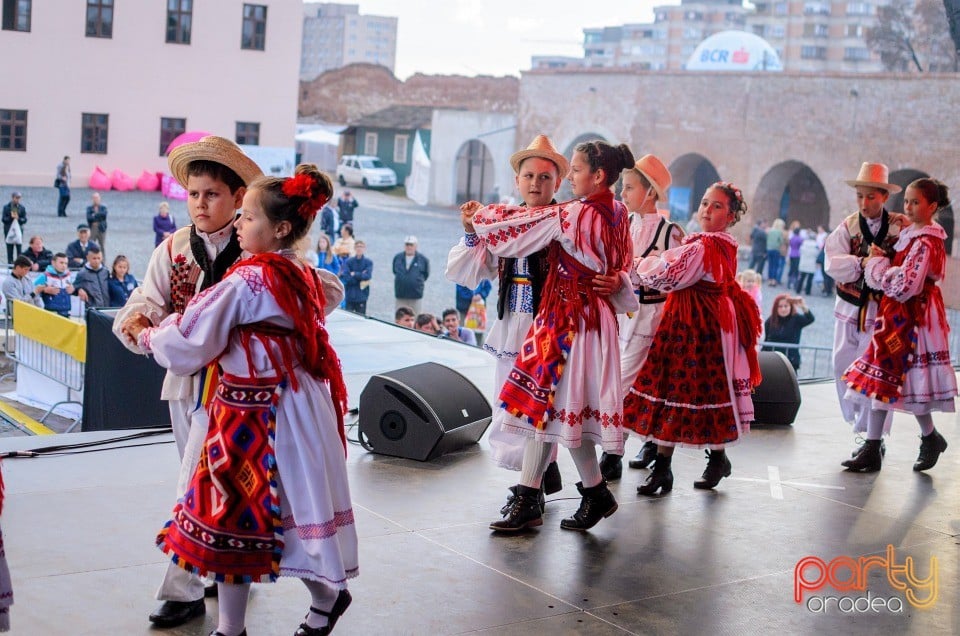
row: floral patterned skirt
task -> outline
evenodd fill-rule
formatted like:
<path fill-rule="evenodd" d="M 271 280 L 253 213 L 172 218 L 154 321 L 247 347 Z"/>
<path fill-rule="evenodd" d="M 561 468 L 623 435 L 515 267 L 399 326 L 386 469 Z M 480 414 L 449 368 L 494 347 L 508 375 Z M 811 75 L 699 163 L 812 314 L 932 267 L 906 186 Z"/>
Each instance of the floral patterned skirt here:
<path fill-rule="evenodd" d="M 666 446 L 684 446 L 721 449 L 739 439 L 740 431 L 734 411 L 723 348 L 723 334 L 717 322 L 696 303 L 692 303 L 691 323 L 673 320 L 666 308 L 648 355 L 624 402 L 624 425 L 647 439 Z"/>

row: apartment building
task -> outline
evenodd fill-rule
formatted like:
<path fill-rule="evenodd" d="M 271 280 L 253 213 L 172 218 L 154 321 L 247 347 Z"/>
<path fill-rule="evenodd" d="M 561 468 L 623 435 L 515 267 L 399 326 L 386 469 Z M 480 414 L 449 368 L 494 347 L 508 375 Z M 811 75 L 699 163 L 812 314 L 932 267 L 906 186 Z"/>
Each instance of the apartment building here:
<path fill-rule="evenodd" d="M 757 0 L 747 9 L 741 0 L 681 0 L 680 5 L 654 7 L 654 22 L 584 29 L 583 58 L 565 58 L 554 56 L 536 56 L 531 61 L 534 69 L 579 68 L 635 68 L 648 70 L 683 69 L 698 44 L 711 35 L 726 30 L 744 30 L 766 39 L 777 53 L 785 71 L 812 72 L 878 72 L 883 70 L 879 56 L 869 50 L 866 43 L 866 34 L 877 22 L 877 8 L 889 4 L 889 0 L 858 1 L 836 0 Z"/>
<path fill-rule="evenodd" d="M 300 79 L 304 81 L 312 80 L 325 71 L 360 62 L 383 65 L 394 72 L 396 63 L 396 49 L 398 21 L 396 17 L 360 15 L 358 5 L 326 3 L 304 3 L 303 34 L 301 56 Z"/>

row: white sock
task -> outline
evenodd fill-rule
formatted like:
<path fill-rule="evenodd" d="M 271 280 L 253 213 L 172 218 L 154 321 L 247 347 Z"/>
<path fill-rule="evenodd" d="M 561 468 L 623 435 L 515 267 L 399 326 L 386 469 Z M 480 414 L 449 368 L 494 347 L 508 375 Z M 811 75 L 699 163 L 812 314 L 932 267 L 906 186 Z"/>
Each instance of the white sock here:
<path fill-rule="evenodd" d="M 883 433 L 884 422 L 887 415 L 887 411 L 877 410 L 872 410 L 869 415 L 869 418 L 867 424 L 867 440 L 880 440 Z"/>
<path fill-rule="evenodd" d="M 531 438 L 526 440 L 522 462 L 519 484 L 532 488 L 539 489 L 542 483 L 543 474 L 554 453 L 555 444 L 545 442 L 541 442 Z"/>
<path fill-rule="evenodd" d="M 238 636 L 245 628 L 245 613 L 248 599 L 250 584 L 236 584 L 218 583 L 218 603 L 219 607 L 217 631 L 226 636 Z"/>
<path fill-rule="evenodd" d="M 595 486 L 601 483 L 602 477 L 596 453 L 595 444 L 591 441 L 583 439 L 579 447 L 569 449 L 574 462 L 580 476 L 583 487 L 588 488 Z"/>
<path fill-rule="evenodd" d="M 324 611 L 329 612 L 333 607 L 340 591 L 317 581 L 302 579 L 303 583 L 307 588 L 311 595 L 311 606 Z M 313 611 L 308 611 L 305 622 L 310 628 L 319 628 L 328 625 L 328 617 Z"/>
<path fill-rule="evenodd" d="M 921 430 L 921 434 L 924 436 L 931 434 L 935 429 L 933 421 L 932 414 L 916 415 L 917 420 Z"/>

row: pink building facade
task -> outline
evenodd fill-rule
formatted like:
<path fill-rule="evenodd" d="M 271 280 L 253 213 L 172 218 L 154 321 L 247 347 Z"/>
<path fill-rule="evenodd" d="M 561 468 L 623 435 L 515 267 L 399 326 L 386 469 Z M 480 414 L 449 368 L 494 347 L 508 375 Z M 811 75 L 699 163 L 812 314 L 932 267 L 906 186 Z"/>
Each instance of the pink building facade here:
<path fill-rule="evenodd" d="M 116 3 L 112 0 L 58 3 L 18 0 L 11 11 L 4 11 L 0 40 L 0 83 L 4 87 L 0 96 L 0 185 L 52 186 L 55 168 L 65 154 L 71 157 L 74 187 L 85 187 L 88 175 L 98 166 L 108 173 L 118 169 L 136 178 L 143 171 L 166 171 L 165 144 L 181 131 L 205 131 L 234 139 L 237 143 L 292 149 L 296 125 L 300 47 L 303 20 L 301 4 L 284 0 L 188 0 Z"/>

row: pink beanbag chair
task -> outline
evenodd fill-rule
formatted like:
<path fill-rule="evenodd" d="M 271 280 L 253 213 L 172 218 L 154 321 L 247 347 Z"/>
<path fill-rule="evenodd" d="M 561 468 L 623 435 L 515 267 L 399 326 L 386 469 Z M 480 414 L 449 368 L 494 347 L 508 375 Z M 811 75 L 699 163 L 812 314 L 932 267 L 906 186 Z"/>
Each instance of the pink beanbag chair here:
<path fill-rule="evenodd" d="M 110 177 L 97 165 L 94 170 L 89 179 L 89 187 L 92 189 L 106 191 L 110 190 L 112 185 Z"/>
<path fill-rule="evenodd" d="M 141 191 L 155 191 L 159 189 L 160 185 L 160 178 L 157 173 L 149 172 L 144 170 L 139 178 L 137 179 L 136 184 L 137 189 Z"/>
<path fill-rule="evenodd" d="M 171 175 L 163 174 L 161 181 L 161 190 L 164 196 L 170 199 L 181 200 L 187 200 L 187 192 Z"/>
<path fill-rule="evenodd" d="M 113 171 L 111 178 L 112 185 L 115 190 L 122 191 L 130 191 L 134 189 L 136 184 L 134 179 L 129 175 L 118 169 Z"/>

